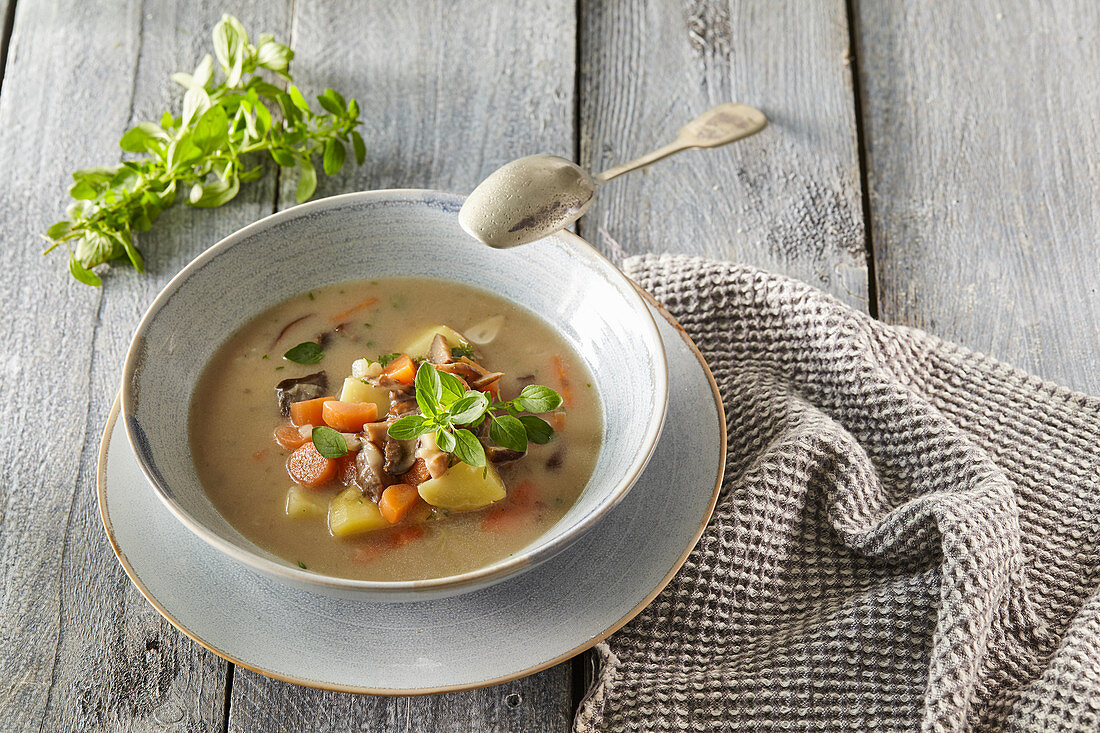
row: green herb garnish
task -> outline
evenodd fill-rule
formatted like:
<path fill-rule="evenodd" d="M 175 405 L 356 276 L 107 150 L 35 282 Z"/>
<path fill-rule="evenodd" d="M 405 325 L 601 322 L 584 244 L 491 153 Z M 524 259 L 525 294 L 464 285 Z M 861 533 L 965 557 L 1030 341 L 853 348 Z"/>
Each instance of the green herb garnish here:
<path fill-rule="evenodd" d="M 360 125 L 358 103 L 328 88 L 317 98 L 324 112 L 316 114 L 297 87 L 290 85 L 285 91 L 262 77 L 264 69 L 291 83 L 288 67 L 294 52 L 268 34 L 261 34 L 253 45 L 243 25 L 232 15 L 224 15 L 213 31 L 214 55 L 206 54 L 192 73 L 173 73 L 172 79 L 186 89 L 180 116 L 165 111 L 158 122 L 143 121 L 122 136 L 119 147 L 138 156 L 113 166 L 86 168 L 74 172 L 67 218 L 48 227 L 45 237 L 52 242 L 46 253 L 63 244 L 68 251 L 70 274 L 85 284 L 99 286 L 102 279 L 89 269 L 111 260 L 126 259 L 139 271 L 144 271 L 144 260 L 133 240 L 134 231 L 148 231 L 163 210 L 173 205 L 181 197 L 194 207 L 218 207 L 236 197 L 241 183 L 256 180 L 263 174 L 262 160 L 249 154 L 269 154 L 279 166 L 298 169 L 297 202 L 302 203 L 313 195 L 318 178 L 312 157 L 321 155 L 323 171 L 330 176 L 342 168 L 350 144 L 359 165 L 365 160 L 365 144 L 355 128 Z M 215 83 L 216 67 L 222 80 Z"/>
<path fill-rule="evenodd" d="M 324 353 L 320 345 L 314 342 L 303 342 L 289 349 L 283 356 L 286 360 L 301 364 L 313 364 L 318 362 L 323 359 Z"/>
<path fill-rule="evenodd" d="M 346 440 L 342 434 L 332 428 L 325 426 L 318 426 L 313 428 L 311 436 L 315 449 L 324 457 L 330 459 L 340 458 L 348 454 L 348 448 Z"/>
<path fill-rule="evenodd" d="M 451 356 L 455 359 L 459 359 L 463 357 L 472 358 L 474 352 L 471 344 L 466 343 L 451 349 Z"/>
<path fill-rule="evenodd" d="M 505 448 L 519 452 L 527 451 L 528 442 L 547 443 L 553 435 L 553 430 L 547 422 L 532 414 L 521 415 L 522 412 L 547 412 L 561 407 L 562 397 L 552 389 L 538 385 L 528 385 L 514 401 L 493 401 L 487 393 L 465 389 L 459 379 L 425 362 L 420 365 L 415 378 L 415 396 L 422 414 L 403 417 L 395 421 L 388 430 L 389 435 L 398 440 L 407 440 L 434 432 L 439 448 L 471 466 L 481 467 L 486 465 L 485 449 L 470 428 L 477 427 L 486 419 L 490 420 L 489 436 L 492 441 Z"/>
<path fill-rule="evenodd" d="M 376 360 L 385 369 L 389 364 L 401 356 L 401 352 L 394 352 L 389 354 L 379 355 Z"/>
<path fill-rule="evenodd" d="M 298 566 L 302 569 L 307 569 L 307 567 L 301 560 L 297 561 Z"/>

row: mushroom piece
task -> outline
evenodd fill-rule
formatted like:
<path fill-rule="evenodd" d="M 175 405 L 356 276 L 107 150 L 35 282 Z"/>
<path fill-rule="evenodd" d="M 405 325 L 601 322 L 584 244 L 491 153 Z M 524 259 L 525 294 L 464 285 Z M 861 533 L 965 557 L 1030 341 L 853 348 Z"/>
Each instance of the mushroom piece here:
<path fill-rule="evenodd" d="M 378 446 L 384 445 L 390 423 L 385 421 L 380 422 L 366 423 L 363 428 L 363 432 L 367 437 L 368 440 Z"/>
<path fill-rule="evenodd" d="M 355 483 L 371 500 L 377 502 L 381 496 L 384 486 L 382 475 L 384 458 L 380 450 L 373 443 L 365 442 L 356 457 L 356 466 Z"/>
<path fill-rule="evenodd" d="M 321 371 L 301 377 L 284 379 L 276 385 L 275 390 L 280 412 L 284 417 L 290 416 L 290 407 L 292 403 L 323 397 L 328 387 L 327 375 L 325 371 Z"/>
<path fill-rule="evenodd" d="M 415 454 L 417 439 L 397 440 L 387 434 L 384 443 L 385 462 L 383 468 L 387 473 L 396 476 L 406 473 L 411 467 L 415 459 Z M 387 426 L 402 416 L 415 412 L 418 408 L 416 402 L 405 394 L 391 391 L 391 405 L 387 417 Z"/>
<path fill-rule="evenodd" d="M 420 436 L 416 450 L 415 457 L 423 460 L 431 478 L 438 478 L 446 472 L 450 465 L 450 459 L 448 455 L 439 449 L 434 432 Z"/>
<path fill-rule="evenodd" d="M 494 315 L 465 330 L 464 334 L 473 344 L 484 345 L 490 343 L 496 338 L 506 318 L 502 315 Z"/>
<path fill-rule="evenodd" d="M 517 451 L 490 444 L 483 440 L 482 441 L 488 461 L 495 464 L 503 464 L 513 462 L 522 458 L 526 455 L 526 451 L 522 452 Z"/>
<path fill-rule="evenodd" d="M 471 388 L 478 390 L 484 390 L 490 387 L 502 377 L 505 375 L 501 372 L 493 372 L 485 375 L 471 383 Z"/>
<path fill-rule="evenodd" d="M 436 333 L 429 348 L 428 355 L 428 361 L 434 365 L 442 365 L 451 363 L 453 359 L 448 341 L 442 334 Z"/>
<path fill-rule="evenodd" d="M 385 444 L 385 462 L 383 466 L 383 470 L 393 476 L 399 476 L 409 471 L 415 460 L 416 439 L 400 440 L 387 436 Z"/>

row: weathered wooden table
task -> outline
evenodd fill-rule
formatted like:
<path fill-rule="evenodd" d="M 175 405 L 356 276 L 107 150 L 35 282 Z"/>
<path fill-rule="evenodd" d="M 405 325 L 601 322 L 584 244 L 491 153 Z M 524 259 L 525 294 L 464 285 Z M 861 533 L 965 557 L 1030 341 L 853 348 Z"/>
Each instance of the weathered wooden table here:
<path fill-rule="evenodd" d="M 361 100 L 369 163 L 322 182 L 319 195 L 387 187 L 431 187 L 464 192 L 508 159 L 535 152 L 561 153 L 597 170 L 666 141 L 684 121 L 713 104 L 733 99 L 761 107 L 773 122 L 765 133 L 719 151 L 688 153 L 608 186 L 579 231 L 616 260 L 632 253 L 675 251 L 743 261 L 804 279 L 887 321 L 921 327 L 1080 390 L 1099 393 L 1100 245 L 1100 6 L 1095 2 L 885 0 L 743 1 L 448 0 L 276 0 L 270 2 L 2 0 L 6 57 L 0 91 L 1 234 L 8 272 L 2 287 L 3 357 L 0 660 L 0 728 L 6 730 L 565 731 L 584 688 L 584 658 L 496 688 L 419 699 L 361 697 L 300 688 L 235 668 L 177 633 L 133 588 L 108 547 L 97 512 L 94 482 L 96 452 L 130 334 L 156 291 L 193 256 L 234 229 L 293 203 L 293 180 L 266 177 L 222 210 L 173 209 L 143 241 L 150 273 L 117 268 L 100 290 L 70 280 L 61 257 L 41 257 L 38 235 L 62 213 L 71 170 L 118 159 L 122 131 L 180 100 L 167 75 L 190 67 L 208 49 L 210 28 L 224 10 L 236 13 L 253 32 L 271 31 L 296 49 L 293 72 L 307 91 L 332 86 Z"/>

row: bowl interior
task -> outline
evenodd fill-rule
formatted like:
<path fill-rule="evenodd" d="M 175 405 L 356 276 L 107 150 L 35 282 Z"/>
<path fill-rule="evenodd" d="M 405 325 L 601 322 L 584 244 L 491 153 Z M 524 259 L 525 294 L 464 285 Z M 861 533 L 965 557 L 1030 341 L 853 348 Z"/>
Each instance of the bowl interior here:
<path fill-rule="evenodd" d="M 321 200 L 277 214 L 239 231 L 197 258 L 157 298 L 135 335 L 123 375 L 122 407 L 128 433 L 143 468 L 174 513 L 208 541 L 267 573 L 308 575 L 259 547 L 234 529 L 213 506 L 199 483 L 192 464 L 187 432 L 190 397 L 203 367 L 227 337 L 261 311 L 312 288 L 351 279 L 392 276 L 422 276 L 463 282 L 485 289 L 532 310 L 560 332 L 590 368 L 602 406 L 603 444 L 593 475 L 574 507 L 548 532 L 515 556 L 465 575 L 478 576 L 520 566 L 563 544 L 623 496 L 648 459 L 663 421 L 667 387 L 663 347 L 651 316 L 627 280 L 582 241 L 567 233 L 511 250 L 495 250 L 474 241 L 458 227 L 459 196 L 423 190 L 357 193 Z M 331 578 L 333 584 L 354 587 L 433 585 L 433 580 L 390 583 Z"/>

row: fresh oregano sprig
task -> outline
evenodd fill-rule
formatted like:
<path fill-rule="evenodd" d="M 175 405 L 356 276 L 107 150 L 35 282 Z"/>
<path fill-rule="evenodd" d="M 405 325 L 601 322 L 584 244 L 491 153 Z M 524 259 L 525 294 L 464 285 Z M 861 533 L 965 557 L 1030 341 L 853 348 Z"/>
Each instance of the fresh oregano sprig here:
<path fill-rule="evenodd" d="M 291 83 L 288 67 L 294 51 L 263 33 L 253 45 L 243 25 L 232 15 L 224 15 L 213 31 L 214 55 L 206 54 L 192 73 L 174 73 L 171 78 L 186 89 L 180 116 L 165 111 L 158 122 L 142 122 L 125 133 L 119 142 L 122 149 L 138 156 L 113 166 L 76 170 L 69 192 L 75 201 L 67 209 L 67 218 L 47 228 L 48 252 L 63 244 L 68 251 L 70 274 L 85 284 L 101 286 L 101 278 L 90 269 L 105 262 L 125 258 L 139 271 L 144 271 L 144 259 L 134 242 L 134 231 L 148 231 L 163 210 L 173 205 L 181 195 L 194 207 L 218 207 L 235 198 L 241 183 L 258 179 L 263 174 L 259 159 L 251 155 L 267 153 L 279 166 L 298 169 L 297 202 L 310 199 L 318 181 L 313 157 L 320 154 L 322 171 L 331 176 L 343 167 L 349 144 L 358 164 L 364 163 L 366 147 L 356 128 L 360 123 L 358 103 L 328 88 L 317 98 L 323 111 L 315 112 L 295 85 L 284 90 L 263 78 L 265 70 Z"/>
<path fill-rule="evenodd" d="M 408 440 L 433 432 L 440 449 L 475 467 L 483 467 L 486 461 L 484 448 L 470 428 L 477 428 L 488 418 L 490 439 L 502 447 L 520 452 L 526 451 L 529 442 L 546 443 L 552 438 L 554 431 L 546 421 L 531 413 L 549 412 L 561 406 L 562 398 L 557 392 L 545 386 L 529 385 L 514 400 L 496 401 L 487 393 L 466 389 L 459 379 L 425 362 L 418 368 L 414 382 L 416 400 L 422 414 L 405 416 L 395 421 L 388 430 L 390 436 L 399 440 Z"/>

